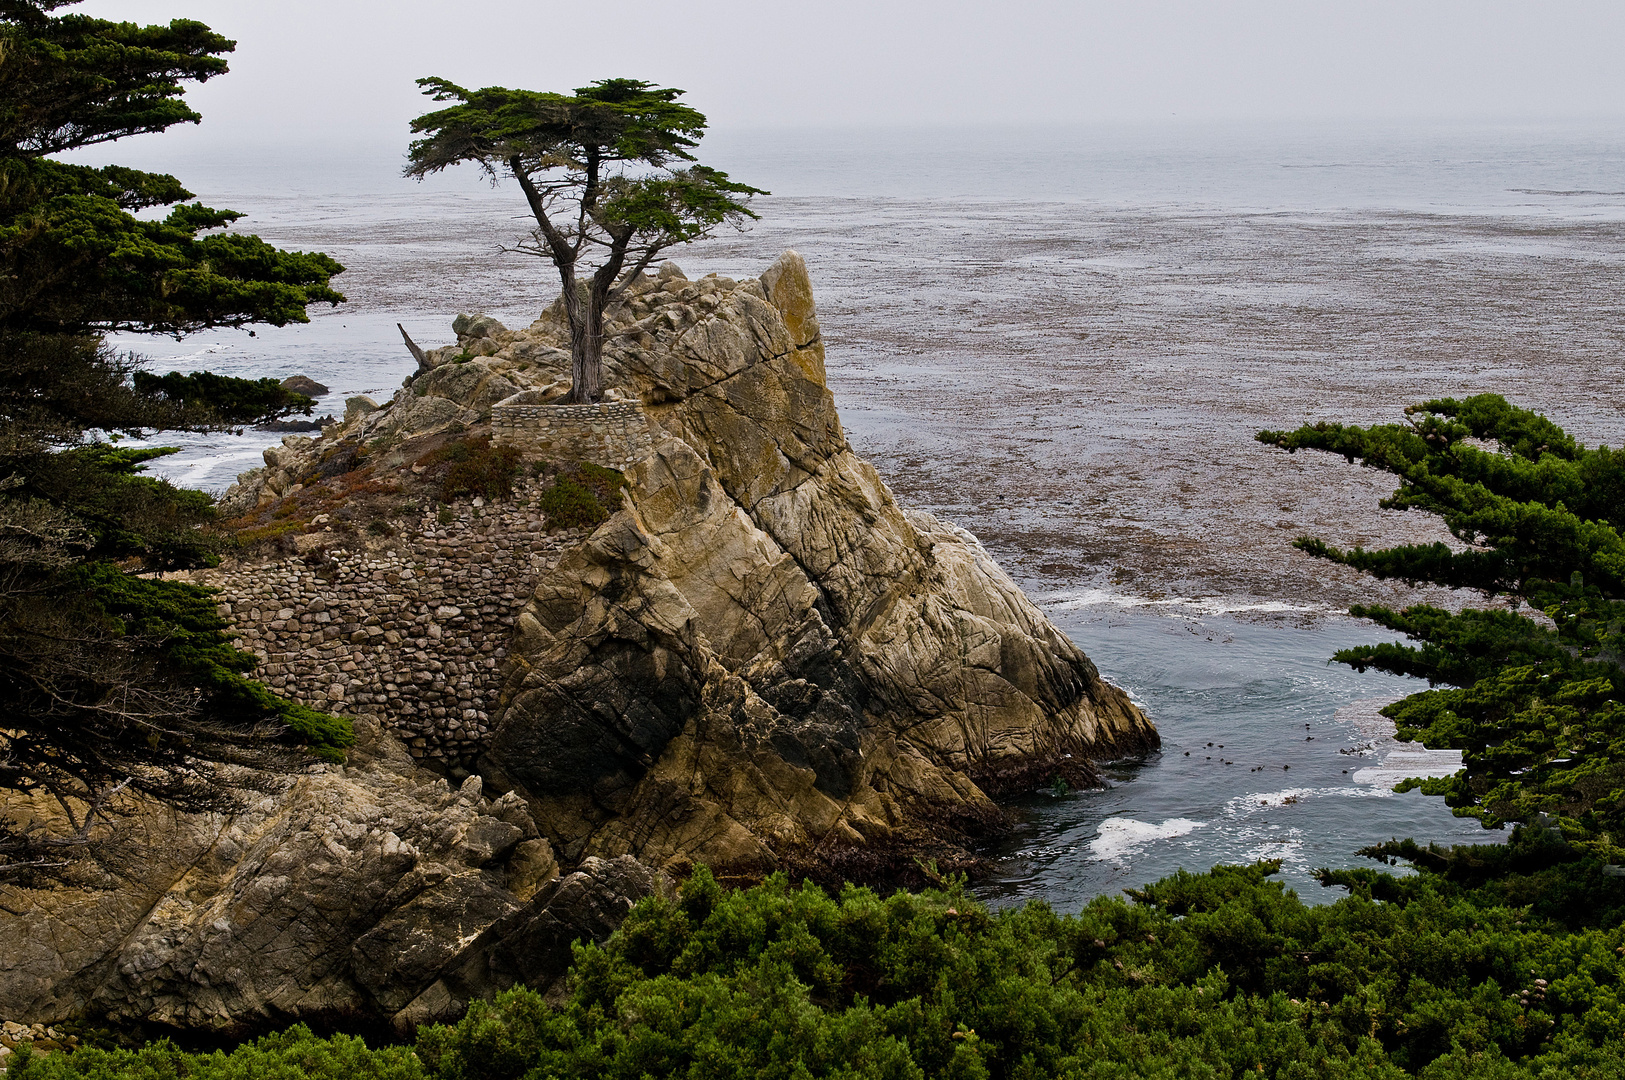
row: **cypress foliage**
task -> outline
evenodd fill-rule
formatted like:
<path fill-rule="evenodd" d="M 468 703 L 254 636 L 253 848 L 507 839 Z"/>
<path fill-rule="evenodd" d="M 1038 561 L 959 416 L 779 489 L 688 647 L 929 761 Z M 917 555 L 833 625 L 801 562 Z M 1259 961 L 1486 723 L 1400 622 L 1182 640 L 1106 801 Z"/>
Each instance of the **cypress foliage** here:
<path fill-rule="evenodd" d="M 1361 428 L 1325 423 L 1257 434 L 1260 441 L 1288 450 L 1319 449 L 1396 474 L 1400 487 L 1381 505 L 1440 516 L 1460 545 L 1406 545 L 1378 551 L 1341 550 L 1313 537 L 1296 541 L 1302 550 L 1382 577 L 1468 588 L 1511 599 L 1514 610 L 1356 607 L 1351 612 L 1409 636 L 1417 643 L 1364 646 L 1335 654 L 1340 662 L 1427 679 L 1435 688 L 1387 707 L 1400 738 L 1463 751 L 1464 769 L 1454 777 L 1408 782 L 1403 786 L 1442 796 L 1458 815 L 1477 817 L 1490 829 L 1522 821 L 1556 829 L 1580 851 L 1617 861 L 1625 854 L 1625 669 L 1625 452 L 1583 446 L 1547 418 L 1488 393 L 1463 400 L 1439 399 L 1406 409 L 1408 423 Z M 1520 604 L 1538 614 L 1518 614 Z"/>
<path fill-rule="evenodd" d="M 268 379 L 225 378 L 208 372 L 154 374 L 104 345 L 99 335 L 112 330 L 178 334 L 206 327 L 305 321 L 308 303 L 342 301 L 328 281 L 343 268 L 325 255 L 280 251 L 255 237 L 217 231 L 242 215 L 198 205 L 175 177 L 113 166 L 98 169 L 55 161 L 48 155 L 200 120 L 183 99 L 184 85 L 221 75 L 234 44 L 192 20 L 147 27 L 57 12 L 63 0 L 8 0 L 0 4 L 0 714 L 0 791 L 54 797 L 67 827 L 53 831 L 0 820 L 0 877 L 63 868 L 64 854 L 93 840 L 116 791 L 141 791 L 185 809 L 225 809 L 236 804 L 225 782 L 232 765 L 284 770 L 310 759 L 296 742 L 332 757 L 353 739 L 346 723 L 275 697 L 248 676 L 255 661 L 232 647 L 208 595 L 192 587 L 137 574 L 211 565 L 217 558 L 208 497 L 141 474 L 146 462 L 171 450 L 119 448 L 118 438 L 166 430 L 213 431 L 311 410 L 312 401 Z M 168 206 L 168 216 L 135 215 Z"/>

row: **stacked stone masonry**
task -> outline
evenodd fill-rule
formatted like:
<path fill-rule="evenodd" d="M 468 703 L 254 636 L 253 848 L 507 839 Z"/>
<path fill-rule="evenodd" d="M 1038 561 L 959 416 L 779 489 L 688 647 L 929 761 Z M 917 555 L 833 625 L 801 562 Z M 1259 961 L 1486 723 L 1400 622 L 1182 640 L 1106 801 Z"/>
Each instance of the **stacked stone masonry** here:
<path fill-rule="evenodd" d="M 525 401 L 529 394 L 523 393 L 495 404 L 491 416 L 494 443 L 518 447 L 527 459 L 585 462 L 622 471 L 649 451 L 653 443 L 649 424 L 641 405 L 635 402 L 609 401 L 593 404 L 567 405 L 536 404 Z"/>
<path fill-rule="evenodd" d="M 463 765 L 484 749 L 514 622 L 538 579 L 581 534 L 547 530 L 540 512 L 532 507 L 541 485 L 523 483 L 510 503 L 482 506 L 463 503 L 449 510 L 454 520 L 444 523 L 432 512 L 388 541 L 340 534 L 302 554 L 235 564 L 191 575 L 195 582 L 222 590 L 221 613 L 237 636 L 239 646 L 261 658 L 259 677 L 282 696 L 334 714 L 372 716 L 405 742 L 415 757 Z"/>

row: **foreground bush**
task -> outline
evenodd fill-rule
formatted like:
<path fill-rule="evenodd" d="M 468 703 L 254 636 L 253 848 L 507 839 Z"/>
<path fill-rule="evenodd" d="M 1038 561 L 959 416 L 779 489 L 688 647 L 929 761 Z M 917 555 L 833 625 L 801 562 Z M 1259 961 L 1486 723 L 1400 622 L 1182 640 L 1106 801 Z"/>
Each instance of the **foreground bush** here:
<path fill-rule="evenodd" d="M 1076 916 L 1060 916 L 1041 903 L 991 914 L 956 888 L 885 897 L 850 886 L 836 896 L 777 877 L 751 890 L 726 891 L 701 868 L 675 901 L 645 900 L 604 946 L 577 946 L 569 1000 L 556 1009 L 522 988 L 475 1006 L 459 1024 L 420 1029 L 414 1057 L 399 1048 L 365 1051 L 355 1039 L 314 1040 L 302 1027 L 222 1055 L 186 1056 L 163 1044 L 132 1053 L 83 1051 L 14 1068 L 13 1077 L 419 1076 L 458 1080 L 678 1077 L 1424 1077 L 1599 1077 L 1620 1075 L 1625 1058 L 1625 1012 L 1620 983 L 1625 932 L 1588 919 L 1620 910 L 1625 888 L 1589 861 L 1552 862 L 1551 841 L 1525 835 L 1535 870 L 1503 863 L 1493 893 L 1437 873 L 1402 879 L 1365 871 L 1332 875 L 1356 891 L 1333 905 L 1310 907 L 1269 877 L 1273 863 L 1175 875 L 1125 898 L 1097 898 Z M 1543 874 L 1570 882 L 1561 904 L 1538 910 L 1505 902 L 1520 891 L 1545 893 Z"/>
<path fill-rule="evenodd" d="M 418 463 L 428 466 L 448 464 L 441 483 L 440 500 L 446 504 L 461 498 L 478 496 L 491 500 L 505 500 L 512 497 L 514 481 L 520 469 L 521 455 L 515 447 L 494 445 L 488 437 L 479 437 L 450 443 L 424 456 Z"/>
<path fill-rule="evenodd" d="M 304 1025 L 242 1045 L 229 1053 L 194 1054 L 182 1051 L 165 1039 L 136 1050 L 80 1049 L 72 1053 L 28 1058 L 25 1053 L 12 1059 L 7 1080 L 72 1077 L 87 1080 L 304 1080 L 414 1080 L 425 1075 L 414 1053 L 406 1047 L 368 1048 L 363 1040 L 343 1035 L 320 1040 Z"/>

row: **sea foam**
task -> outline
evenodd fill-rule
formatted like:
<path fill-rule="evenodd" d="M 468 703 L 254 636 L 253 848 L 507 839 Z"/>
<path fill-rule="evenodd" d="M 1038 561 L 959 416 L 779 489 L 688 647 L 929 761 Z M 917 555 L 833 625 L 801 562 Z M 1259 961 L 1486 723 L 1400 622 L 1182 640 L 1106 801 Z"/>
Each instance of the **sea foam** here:
<path fill-rule="evenodd" d="M 1186 818 L 1174 818 L 1155 824 L 1122 817 L 1112 817 L 1100 823 L 1098 836 L 1090 844 L 1090 852 L 1099 859 L 1122 861 L 1148 844 L 1185 835 L 1203 827 L 1207 823 Z"/>

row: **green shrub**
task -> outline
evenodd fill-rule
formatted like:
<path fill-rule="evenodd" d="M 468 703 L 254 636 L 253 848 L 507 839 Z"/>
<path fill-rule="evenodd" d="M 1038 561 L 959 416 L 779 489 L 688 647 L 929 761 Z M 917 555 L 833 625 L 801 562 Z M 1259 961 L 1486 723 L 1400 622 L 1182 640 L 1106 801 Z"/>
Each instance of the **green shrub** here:
<path fill-rule="evenodd" d="M 554 1007 L 523 987 L 473 1005 L 461 1022 L 418 1029 L 415 1058 L 400 1048 L 368 1050 L 355 1039 L 316 1040 L 302 1026 L 222 1054 L 187 1055 L 162 1042 L 137 1051 L 82 1050 L 13 1068 L 13 1080 L 283 1077 L 517 1080 L 679 1077 L 1001 1078 L 1265 1077 L 1280 1080 L 1367 1077 L 1612 1077 L 1625 1059 L 1625 929 L 1618 924 L 1625 884 L 1561 839 L 1524 831 L 1509 846 L 1452 853 L 1456 871 L 1399 878 L 1372 870 L 1330 874 L 1352 893 L 1330 904 L 1311 907 L 1270 877 L 1278 863 L 1177 874 L 1122 897 L 1100 897 L 1068 917 L 1039 902 L 992 913 L 969 897 L 962 879 L 936 891 L 885 895 L 850 885 L 836 895 L 777 876 L 752 889 L 727 891 L 700 867 L 675 899 L 645 898 L 604 945 L 576 945 L 567 1001 Z M 1491 886 L 1469 885 L 1487 858 L 1499 860 Z M 1533 909 L 1519 898 L 1546 895 Z"/>
<path fill-rule="evenodd" d="M 943 890 L 886 897 L 849 885 L 837 898 L 809 884 L 796 889 L 779 875 L 753 890 L 724 891 L 702 867 L 674 900 L 645 899 L 606 945 L 576 947 L 569 1002 L 556 1011 L 521 989 L 475 1007 L 458 1025 L 420 1029 L 418 1055 L 435 1077 L 754 1076 L 1040 1077 L 1261 1076 L 1288 1078 L 1427 1075 L 1604 1076 L 1625 1056 L 1625 1009 L 1619 1001 L 1622 931 L 1614 924 L 1567 931 L 1434 875 L 1388 880 L 1407 883 L 1376 901 L 1368 888 L 1333 904 L 1313 908 L 1269 878 L 1278 863 L 1174 875 L 1124 898 L 1097 897 L 1076 916 L 1062 917 L 1041 903 L 991 914 L 968 897 L 961 881 Z M 1568 915 L 1617 907 L 1625 888 L 1582 860 L 1568 868 L 1592 883 Z"/>
<path fill-rule="evenodd" d="M 594 527 L 609 519 L 612 511 L 608 507 L 618 504 L 618 494 L 627 485 L 624 475 L 617 471 L 582 462 L 560 471 L 551 486 L 543 491 L 538 500 L 538 507 L 545 513 L 549 525 L 568 529 Z"/>
<path fill-rule="evenodd" d="M 493 445 L 488 436 L 449 443 L 425 456 L 420 463 L 431 465 L 446 463 L 450 465 L 442 481 L 440 497 L 442 502 L 450 502 L 458 498 L 480 496 L 494 501 L 512 497 L 513 482 L 519 471 L 522 456 L 515 447 Z"/>
<path fill-rule="evenodd" d="M 73 1052 L 13 1060 L 7 1080 L 215 1080 L 416 1080 L 425 1074 L 415 1055 L 405 1047 L 369 1048 L 362 1039 L 341 1035 L 321 1040 L 302 1024 L 285 1031 L 267 1036 L 225 1052 L 198 1054 L 184 1052 L 165 1039 L 135 1050 L 108 1050 L 86 1047 Z"/>
<path fill-rule="evenodd" d="M 603 503 L 618 503 L 618 493 L 628 485 L 625 476 L 619 471 L 587 463 L 579 463 L 572 466 L 561 474 L 592 491 Z"/>
<path fill-rule="evenodd" d="M 543 511 L 550 526 L 568 529 L 584 527 L 593 527 L 608 519 L 609 514 L 595 495 L 588 489 L 570 480 L 561 478 L 541 494 L 538 500 L 538 507 Z"/>

